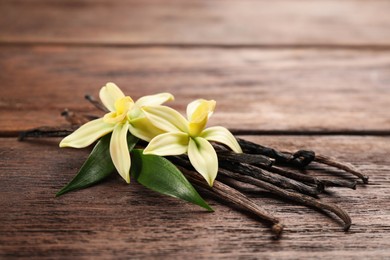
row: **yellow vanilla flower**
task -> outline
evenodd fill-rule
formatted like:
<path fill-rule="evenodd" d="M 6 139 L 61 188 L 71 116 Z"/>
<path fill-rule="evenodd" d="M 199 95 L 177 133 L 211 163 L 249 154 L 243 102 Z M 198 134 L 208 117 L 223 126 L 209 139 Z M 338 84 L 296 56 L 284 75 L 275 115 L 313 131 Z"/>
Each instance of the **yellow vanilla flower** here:
<path fill-rule="evenodd" d="M 213 147 L 208 141 L 215 141 L 226 145 L 237 153 L 241 153 L 242 151 L 236 139 L 226 128 L 219 126 L 212 127 L 205 129 L 207 123 L 215 108 L 216 103 L 213 99 L 209 101 L 200 99 L 194 101 L 187 106 L 187 120 L 175 110 L 165 106 L 150 106 L 142 109 L 152 124 L 161 129 L 167 132 L 153 138 L 145 149 L 143 154 L 153 154 L 162 156 L 173 155 L 178 155 L 187 153 L 190 161 L 194 168 L 203 176 L 210 186 L 212 186 L 218 171 L 218 160 L 217 155 Z"/>
<path fill-rule="evenodd" d="M 128 184 L 130 181 L 130 176 L 129 172 L 131 164 L 127 141 L 127 134 L 129 130 L 135 136 L 146 141 L 150 141 L 153 137 L 164 132 L 151 124 L 142 111 L 142 107 L 152 105 L 157 107 L 166 101 L 173 100 L 173 96 L 168 93 L 162 93 L 143 97 L 134 102 L 129 96 L 125 96 L 121 90 L 113 83 L 107 83 L 106 86 L 102 87 L 99 94 L 101 100 L 104 105 L 110 112 L 103 117 L 89 122 L 83 125 L 70 135 L 64 138 L 60 143 L 60 147 L 65 147 L 82 148 L 88 146 L 104 135 L 112 132 L 110 143 L 110 154 L 115 167 L 120 175 Z"/>

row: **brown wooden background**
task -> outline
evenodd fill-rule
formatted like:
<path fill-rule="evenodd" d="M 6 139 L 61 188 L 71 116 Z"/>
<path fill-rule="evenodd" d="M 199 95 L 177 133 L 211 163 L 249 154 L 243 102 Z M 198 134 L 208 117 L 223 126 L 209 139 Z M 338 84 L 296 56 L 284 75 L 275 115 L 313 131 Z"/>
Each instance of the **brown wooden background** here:
<path fill-rule="evenodd" d="M 390 257 L 390 25 L 390 1 L 337 0 L 277 0 L 269 1 L 243 0 L 187 1 L 173 0 L 86 0 L 82 1 L 16 0 L 1 0 L 0 8 L 0 258 L 112 258 L 260 258 L 385 259 Z M 134 98 L 158 92 L 169 91 L 177 97 L 172 106 L 184 112 L 187 103 L 198 97 L 217 99 L 217 110 L 210 123 L 253 133 L 245 138 L 273 147 L 293 150 L 307 148 L 351 162 L 370 176 L 370 184 L 356 190 L 334 189 L 320 199 L 337 203 L 349 212 L 353 220 L 351 230 L 345 234 L 332 217 L 296 204 L 279 200 L 265 193 L 258 196 L 251 195 L 259 204 L 284 220 L 286 228 L 281 240 L 273 241 L 267 225 L 206 196 L 216 213 L 209 214 L 194 206 L 148 191 L 133 181 L 129 187 L 117 176 L 103 184 L 57 198 L 53 195 L 73 177 L 88 154 L 88 150 L 58 149 L 59 139 L 45 139 L 17 142 L 16 137 L 19 131 L 44 125 L 51 126 L 63 124 L 60 112 L 65 108 L 88 113 L 96 112 L 82 97 L 87 93 L 97 95 L 99 88 L 109 81 L 113 81 Z"/>

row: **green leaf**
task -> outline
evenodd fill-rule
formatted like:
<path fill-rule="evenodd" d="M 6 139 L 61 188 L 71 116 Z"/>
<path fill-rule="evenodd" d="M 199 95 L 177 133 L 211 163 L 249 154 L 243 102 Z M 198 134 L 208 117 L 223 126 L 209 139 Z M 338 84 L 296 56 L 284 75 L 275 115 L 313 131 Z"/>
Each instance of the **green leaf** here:
<path fill-rule="evenodd" d="M 163 194 L 182 199 L 189 202 L 196 204 L 210 211 L 214 211 L 202 198 L 187 179 L 185 177 L 177 168 L 177 167 L 168 160 L 160 156 L 152 155 L 144 155 L 142 150 L 134 149 L 132 152 L 132 163 L 131 174 L 139 183 L 148 188 Z"/>
<path fill-rule="evenodd" d="M 104 179 L 110 175 L 115 169 L 115 167 L 112 162 L 109 149 L 110 143 L 111 133 L 102 137 L 95 146 L 91 153 L 87 159 L 84 163 L 76 176 L 64 187 L 55 195 L 59 196 L 73 190 L 85 188 L 90 186 Z M 133 149 L 138 140 L 138 139 L 129 133 L 128 132 L 127 139 L 129 150 L 130 151 Z"/>

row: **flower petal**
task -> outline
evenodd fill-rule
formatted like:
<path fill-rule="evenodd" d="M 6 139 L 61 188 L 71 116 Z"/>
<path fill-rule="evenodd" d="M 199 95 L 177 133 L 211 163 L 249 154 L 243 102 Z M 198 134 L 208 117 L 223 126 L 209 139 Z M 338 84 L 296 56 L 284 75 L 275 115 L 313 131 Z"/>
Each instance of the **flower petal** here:
<path fill-rule="evenodd" d="M 189 158 L 191 163 L 196 170 L 203 176 L 210 186 L 212 186 L 218 172 L 218 160 L 217 155 L 214 149 L 210 143 L 205 139 L 200 137 L 194 138 L 196 139 L 191 138 L 189 142 L 188 153 Z"/>
<path fill-rule="evenodd" d="M 159 94 L 144 96 L 139 99 L 135 102 L 137 106 L 141 107 L 146 106 L 155 106 L 160 105 L 168 101 L 170 101 L 174 100 L 174 96 L 172 94 L 168 93 L 159 93 Z"/>
<path fill-rule="evenodd" d="M 155 126 L 167 132 L 188 132 L 187 120 L 178 112 L 170 107 L 164 106 L 147 106 L 142 109 L 147 117 L 151 122 Z"/>
<path fill-rule="evenodd" d="M 123 124 L 117 124 L 114 129 L 111 137 L 110 146 L 110 152 L 111 158 L 116 169 L 123 179 L 128 183 L 130 183 L 130 167 L 131 163 L 130 159 L 130 155 L 127 143 L 127 136 L 129 125 L 127 121 Z"/>
<path fill-rule="evenodd" d="M 104 115 L 103 119 L 105 123 L 112 124 L 114 125 L 123 121 L 123 120 L 126 116 L 126 114 L 119 114 L 119 115 L 115 112 L 109 112 Z"/>
<path fill-rule="evenodd" d="M 197 99 L 187 105 L 187 110 L 186 110 L 188 121 L 192 121 L 193 118 L 199 117 L 199 114 L 203 115 L 201 116 L 207 115 L 208 119 L 210 117 L 215 109 L 216 103 L 217 102 L 213 100 Z"/>
<path fill-rule="evenodd" d="M 190 120 L 192 116 L 192 115 L 197 108 L 204 100 L 205 99 L 198 99 L 193 101 L 187 105 L 186 113 L 188 120 Z"/>
<path fill-rule="evenodd" d="M 133 120 L 130 120 L 129 131 L 135 136 L 145 141 L 149 142 L 155 137 L 158 135 L 165 133 L 164 131 L 156 127 L 145 117 L 140 117 Z"/>
<path fill-rule="evenodd" d="M 192 102 L 187 106 L 187 113 L 189 124 L 189 132 L 191 136 L 197 136 L 202 132 L 206 125 L 210 116 L 211 116 L 215 108 L 216 102 L 213 100 L 208 101 L 203 99 L 199 99 Z"/>
<path fill-rule="evenodd" d="M 99 93 L 99 96 L 104 106 L 112 112 L 115 111 L 115 101 L 126 96 L 123 93 L 116 84 L 110 82 L 110 83 L 105 84 L 107 85 L 102 87 Z"/>
<path fill-rule="evenodd" d="M 206 140 L 218 142 L 224 144 L 237 153 L 242 153 L 242 150 L 236 139 L 231 132 L 227 129 L 223 127 L 219 126 L 214 126 L 216 127 L 211 127 L 206 129 L 202 132 L 200 136 L 206 139 Z"/>
<path fill-rule="evenodd" d="M 148 145 L 144 150 L 144 154 L 151 154 L 163 156 L 172 155 L 178 155 L 186 153 L 188 146 L 189 138 L 188 134 L 180 132 L 176 132 L 172 133 L 167 133 L 159 135 L 152 139 Z"/>
<path fill-rule="evenodd" d="M 98 118 L 100 119 L 93 120 L 83 125 L 74 132 L 66 137 L 60 142 L 59 147 L 65 147 L 82 148 L 87 146 L 91 144 L 99 138 L 113 131 L 114 125 L 103 122 L 103 118 Z"/>

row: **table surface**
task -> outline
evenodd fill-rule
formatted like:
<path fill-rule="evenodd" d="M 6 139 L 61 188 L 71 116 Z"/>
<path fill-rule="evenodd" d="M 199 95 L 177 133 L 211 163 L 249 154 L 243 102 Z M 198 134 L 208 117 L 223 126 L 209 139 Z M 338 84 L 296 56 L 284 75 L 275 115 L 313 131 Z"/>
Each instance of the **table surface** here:
<path fill-rule="evenodd" d="M 272 1 L 236 0 L 197 1 L 193 0 L 86 0 L 82 1 L 2 0 L 0 4 L 0 149 L 0 259 L 34 257 L 38 259 L 77 258 L 253 258 L 383 259 L 390 258 L 390 84 L 390 1 L 276 0 Z M 264 193 L 249 195 L 254 201 L 283 220 L 286 226 L 281 240 L 273 240 L 268 225 L 205 194 L 203 195 L 216 212 L 207 213 L 195 206 L 147 190 L 135 182 L 128 185 L 116 176 L 99 185 L 57 198 L 53 195 L 73 177 L 90 150 L 58 149 L 58 138 L 31 139 L 19 143 L 16 137 L 19 131 L 41 126 L 57 126 L 66 124 L 59 114 L 66 108 L 82 113 L 95 114 L 95 109 L 83 99 L 85 93 L 97 95 L 99 88 L 109 81 L 115 82 L 134 98 L 158 92 L 171 92 L 177 98 L 171 105 L 183 113 L 187 103 L 196 98 L 217 99 L 217 109 L 210 122 L 240 131 L 247 139 L 280 149 L 296 150 L 305 148 L 349 162 L 370 176 L 370 183 L 354 190 L 335 188 L 320 196 L 321 200 L 337 203 L 349 213 L 353 221 L 350 231 L 344 233 L 334 216 Z"/>

